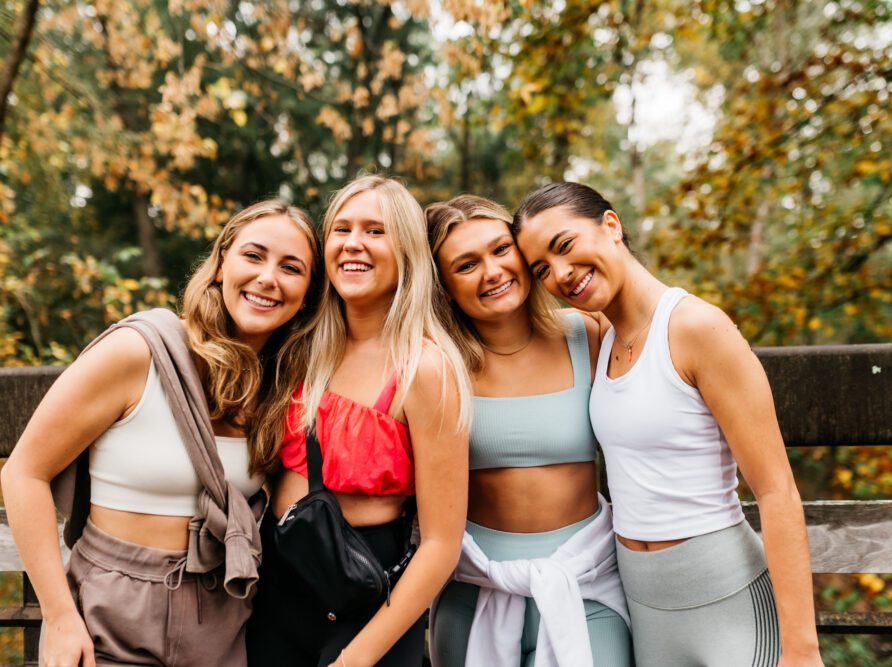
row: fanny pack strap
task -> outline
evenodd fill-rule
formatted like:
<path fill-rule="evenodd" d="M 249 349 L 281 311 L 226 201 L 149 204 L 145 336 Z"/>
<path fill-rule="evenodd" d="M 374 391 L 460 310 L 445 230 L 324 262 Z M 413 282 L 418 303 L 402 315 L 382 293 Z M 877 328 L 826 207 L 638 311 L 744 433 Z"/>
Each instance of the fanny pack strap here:
<path fill-rule="evenodd" d="M 322 457 L 321 448 L 316 435 L 315 427 L 306 431 L 306 452 L 308 472 L 309 491 L 312 492 L 322 490 L 324 486 L 322 474 Z"/>

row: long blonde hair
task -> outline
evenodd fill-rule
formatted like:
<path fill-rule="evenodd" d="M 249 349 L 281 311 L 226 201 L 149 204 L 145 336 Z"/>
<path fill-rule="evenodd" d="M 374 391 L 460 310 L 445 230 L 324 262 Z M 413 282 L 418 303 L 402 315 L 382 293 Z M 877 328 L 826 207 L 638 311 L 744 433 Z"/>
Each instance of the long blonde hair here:
<path fill-rule="evenodd" d="M 488 199 L 473 195 L 460 195 L 448 201 L 431 204 L 424 210 L 428 228 L 428 240 L 435 260 L 443 244 L 455 226 L 468 221 L 486 219 L 504 222 L 507 230 L 511 231 L 512 217 L 504 207 Z M 479 335 L 469 317 L 462 311 L 454 300 L 450 300 L 450 315 L 444 318 L 446 327 L 461 352 L 468 369 L 474 374 L 483 369 L 484 353 Z M 533 331 L 546 336 L 564 335 L 565 329 L 557 310 L 557 304 L 541 283 L 530 276 L 530 291 L 525 304 Z M 442 274 L 437 270 L 442 284 Z"/>
<path fill-rule="evenodd" d="M 248 438 L 249 464 L 252 473 L 268 473 L 275 469 L 284 427 L 284 415 L 297 378 L 302 377 L 307 364 L 306 325 L 312 314 L 320 261 L 318 243 L 312 222 L 305 212 L 277 198 L 254 203 L 233 216 L 226 224 L 217 238 L 209 255 L 192 274 L 183 294 L 181 310 L 192 351 L 196 355 L 206 394 L 211 418 L 243 427 Z M 258 219 L 278 215 L 286 216 L 307 237 L 313 253 L 311 274 L 308 291 L 301 309 L 292 319 L 274 331 L 259 354 L 235 338 L 234 324 L 223 301 L 222 290 L 217 278 L 224 256 L 241 230 Z"/>
<path fill-rule="evenodd" d="M 431 341 L 443 360 L 444 368 L 443 399 L 447 386 L 446 381 L 449 374 L 453 376 L 459 395 L 459 419 L 456 430 L 466 428 L 470 421 L 470 382 L 461 355 L 437 316 L 446 300 L 445 292 L 434 278 L 435 266 L 426 240 L 423 210 L 415 199 L 402 184 L 395 180 L 377 175 L 367 175 L 355 179 L 333 195 L 325 214 L 322 230 L 323 245 L 331 230 L 336 216 L 347 201 L 361 192 L 373 191 L 378 195 L 385 231 L 392 245 L 398 271 L 398 282 L 384 325 L 382 335 L 388 342 L 388 361 L 398 372 L 398 388 L 394 404 L 399 410 L 418 369 L 425 340 Z M 307 428 L 312 428 L 321 398 L 344 355 L 346 340 L 346 327 L 341 298 L 325 275 L 318 314 L 312 324 L 312 349 L 303 393 L 304 423 Z"/>

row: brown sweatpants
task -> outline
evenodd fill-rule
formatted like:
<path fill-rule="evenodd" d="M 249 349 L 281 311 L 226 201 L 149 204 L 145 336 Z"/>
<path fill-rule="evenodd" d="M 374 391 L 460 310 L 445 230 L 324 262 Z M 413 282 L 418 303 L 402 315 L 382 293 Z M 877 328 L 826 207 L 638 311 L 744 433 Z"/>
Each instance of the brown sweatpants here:
<path fill-rule="evenodd" d="M 222 589 L 222 572 L 197 575 L 185 572 L 185 551 L 171 551 L 146 547 L 123 541 L 103 532 L 88 522 L 83 534 L 72 551 L 68 569 L 69 586 L 94 643 L 97 665 L 162 665 L 166 667 L 244 667 L 247 663 L 245 645 L 245 624 L 251 612 L 251 601 L 232 598 Z"/>

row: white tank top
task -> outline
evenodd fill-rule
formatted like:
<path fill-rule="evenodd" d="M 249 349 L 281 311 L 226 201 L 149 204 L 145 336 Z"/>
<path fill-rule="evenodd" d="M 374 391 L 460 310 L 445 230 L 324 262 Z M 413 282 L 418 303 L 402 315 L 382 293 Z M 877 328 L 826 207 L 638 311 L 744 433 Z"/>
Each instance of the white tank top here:
<path fill-rule="evenodd" d="M 590 414 L 594 431 L 604 451 L 616 533 L 632 539 L 655 541 L 692 537 L 735 525 L 744 519 L 737 492 L 736 464 L 724 436 L 699 391 L 681 379 L 672 362 L 669 348 L 668 325 L 672 310 L 687 293 L 682 288 L 670 288 L 661 296 L 640 356 L 628 372 L 614 380 L 607 377 L 609 357 L 615 338 L 615 329 L 608 330 L 602 343 L 590 400 Z"/>
<path fill-rule="evenodd" d="M 91 480 L 91 503 L 103 507 L 140 513 L 192 517 L 197 510 L 197 500 L 201 485 L 178 430 L 153 362 L 151 361 L 143 394 L 134 411 L 114 424 L 92 444 L 89 450 L 89 469 Z M 227 479 L 247 497 L 256 493 L 263 483 L 263 476 L 251 477 L 248 472 L 249 457 L 246 438 L 216 436 L 219 456 Z"/>

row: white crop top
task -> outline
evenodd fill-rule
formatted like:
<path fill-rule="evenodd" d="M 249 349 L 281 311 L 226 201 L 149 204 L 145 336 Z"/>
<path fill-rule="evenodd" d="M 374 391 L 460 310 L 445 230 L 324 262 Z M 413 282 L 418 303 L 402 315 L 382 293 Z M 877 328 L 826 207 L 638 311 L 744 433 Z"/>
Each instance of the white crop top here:
<path fill-rule="evenodd" d="M 201 485 L 178 430 L 153 362 L 151 361 L 143 394 L 134 411 L 114 424 L 92 444 L 89 450 L 89 469 L 91 480 L 91 503 L 102 507 L 141 513 L 176 516 L 194 516 Z M 219 456 L 227 479 L 246 496 L 251 496 L 259 490 L 263 482 L 263 476 L 249 476 L 247 442 L 245 438 L 216 436 Z"/>
<path fill-rule="evenodd" d="M 692 537 L 735 525 L 744 519 L 737 492 L 737 467 L 725 438 L 699 391 L 681 379 L 672 362 L 669 348 L 668 325 L 672 310 L 688 293 L 679 288 L 670 288 L 660 298 L 640 357 L 628 372 L 615 379 L 607 378 L 607 370 L 615 333 L 612 328 L 606 333 L 601 348 L 590 400 L 590 414 L 594 431 L 604 452 L 616 533 L 632 539 L 654 541 Z"/>

